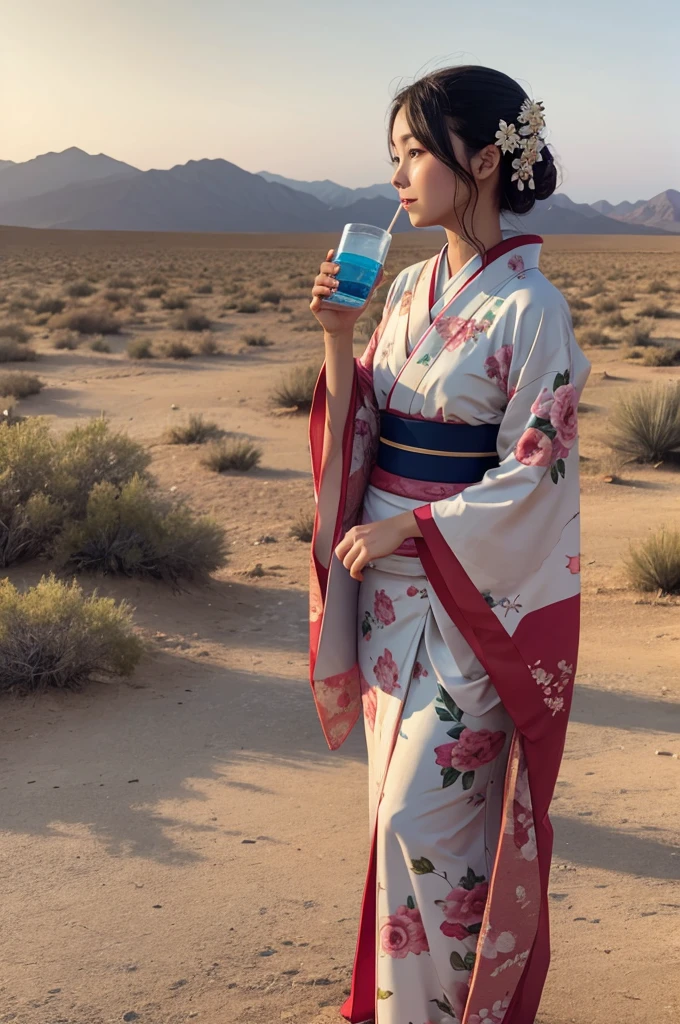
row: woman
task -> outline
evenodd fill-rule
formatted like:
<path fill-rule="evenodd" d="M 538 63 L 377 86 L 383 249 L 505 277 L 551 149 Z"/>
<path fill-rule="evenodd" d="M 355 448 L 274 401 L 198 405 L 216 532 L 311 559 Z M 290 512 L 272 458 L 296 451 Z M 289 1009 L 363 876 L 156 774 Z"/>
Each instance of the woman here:
<path fill-rule="evenodd" d="M 544 140 L 543 104 L 532 102 L 517 82 L 492 69 L 470 66 L 439 70 L 403 90 L 394 100 L 389 126 L 395 185 L 415 227 L 442 225 L 448 238 L 439 255 L 401 270 L 389 289 L 381 321 L 360 360 L 352 357 L 352 327 L 360 312 L 321 307 L 336 283 L 331 250 L 315 282 L 310 307 L 324 327 L 325 355 L 310 416 L 310 442 L 317 508 L 312 549 L 310 601 L 310 682 L 329 748 L 341 746 L 363 710 L 369 767 L 370 853 L 350 995 L 340 1011 L 348 1021 L 387 1024 L 531 1024 L 535 1017 L 550 958 L 547 890 L 553 837 L 548 813 L 563 750 L 577 656 L 579 625 L 579 509 L 577 405 L 591 367 L 575 341 L 567 302 L 538 269 L 542 238 L 500 230 L 501 212 L 523 213 L 554 191 L 557 171 Z"/>

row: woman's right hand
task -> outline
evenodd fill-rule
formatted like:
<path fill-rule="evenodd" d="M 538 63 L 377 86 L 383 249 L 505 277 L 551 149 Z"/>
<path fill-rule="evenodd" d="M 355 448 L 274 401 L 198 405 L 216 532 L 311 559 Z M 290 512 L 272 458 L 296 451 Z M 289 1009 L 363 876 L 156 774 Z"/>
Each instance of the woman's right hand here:
<path fill-rule="evenodd" d="M 339 265 L 330 261 L 334 250 L 328 250 L 327 259 L 320 264 L 320 271 L 315 279 L 312 291 L 313 298 L 310 304 L 310 309 L 327 334 L 339 334 L 352 331 L 356 322 L 364 311 L 373 293 L 383 279 L 384 273 L 382 266 L 378 274 L 374 285 L 362 306 L 357 308 L 343 307 L 338 306 L 332 309 L 328 307 L 322 308 L 322 300 L 335 292 L 338 286 L 337 277 Z"/>

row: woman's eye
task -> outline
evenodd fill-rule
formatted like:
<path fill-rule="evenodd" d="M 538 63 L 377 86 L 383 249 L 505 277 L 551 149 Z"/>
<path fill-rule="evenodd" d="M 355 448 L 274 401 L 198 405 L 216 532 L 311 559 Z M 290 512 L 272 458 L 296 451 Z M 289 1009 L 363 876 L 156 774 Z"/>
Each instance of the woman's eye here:
<path fill-rule="evenodd" d="M 412 153 L 418 153 L 422 152 L 421 150 L 417 149 L 412 149 L 408 151 L 408 153 L 409 157 Z M 393 164 L 399 162 L 399 158 L 398 156 L 394 156 L 391 161 Z"/>

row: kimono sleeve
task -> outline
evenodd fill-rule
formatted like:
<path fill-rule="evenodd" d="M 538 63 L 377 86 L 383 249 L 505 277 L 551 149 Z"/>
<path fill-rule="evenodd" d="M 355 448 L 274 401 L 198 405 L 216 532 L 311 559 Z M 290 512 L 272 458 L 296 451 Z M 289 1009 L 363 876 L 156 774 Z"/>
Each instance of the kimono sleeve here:
<path fill-rule="evenodd" d="M 493 358 L 499 367 L 508 367 L 507 380 L 508 401 L 496 440 L 500 464 L 485 473 L 484 478 L 453 497 L 435 501 L 414 510 L 425 542 L 441 560 L 452 554 L 479 588 L 487 586 L 509 587 L 538 569 L 557 543 L 567 523 L 579 513 L 577 404 L 591 367 L 575 341 L 568 307 L 558 292 L 556 300 L 544 305 L 516 300 L 494 326 L 493 336 L 498 344 Z"/>

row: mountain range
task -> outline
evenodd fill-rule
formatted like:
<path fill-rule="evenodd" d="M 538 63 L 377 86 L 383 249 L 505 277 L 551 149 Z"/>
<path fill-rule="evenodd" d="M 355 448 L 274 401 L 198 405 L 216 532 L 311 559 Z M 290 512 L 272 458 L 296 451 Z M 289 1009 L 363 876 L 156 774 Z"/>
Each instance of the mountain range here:
<path fill-rule="evenodd" d="M 390 183 L 352 189 L 329 180 L 306 182 L 267 172 L 251 173 L 224 159 L 191 160 L 166 170 L 142 170 L 103 154 L 92 155 L 74 146 L 62 152 L 44 154 L 22 163 L 0 159 L 0 225 L 45 228 L 214 232 L 339 232 L 347 221 L 387 225 L 393 217 L 399 197 Z M 527 216 L 504 216 L 504 226 L 544 234 L 659 234 L 680 233 L 680 191 L 671 188 L 649 199 L 613 205 L 604 199 L 594 204 L 576 203 L 561 192 L 537 204 Z M 394 233 L 413 231 L 407 216 L 402 214 L 395 226 Z"/>

